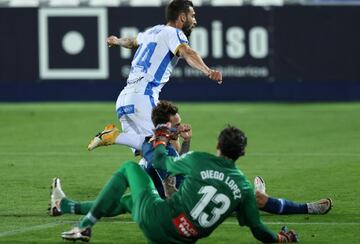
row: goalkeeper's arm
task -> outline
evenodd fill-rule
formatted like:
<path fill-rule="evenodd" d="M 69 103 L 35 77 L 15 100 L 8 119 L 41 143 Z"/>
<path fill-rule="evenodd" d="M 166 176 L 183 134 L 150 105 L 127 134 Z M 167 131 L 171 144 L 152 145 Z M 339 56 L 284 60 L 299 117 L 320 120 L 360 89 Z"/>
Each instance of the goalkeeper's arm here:
<path fill-rule="evenodd" d="M 153 143 L 154 148 L 155 148 L 154 152 L 153 163 L 154 168 L 163 170 L 169 172 L 174 175 L 179 174 L 188 174 L 191 170 L 191 158 L 188 153 L 185 157 L 174 157 L 168 156 L 168 151 L 167 153 L 166 146 L 168 145 L 169 141 L 177 131 L 170 127 L 170 125 L 158 125 L 155 129 L 155 139 Z"/>
<path fill-rule="evenodd" d="M 258 208 L 257 207 L 254 194 L 252 188 L 248 188 L 250 189 L 243 191 L 242 196 L 243 201 L 242 206 L 242 211 L 237 211 L 237 217 L 239 221 L 240 225 L 245 225 L 249 226 L 254 237 L 258 240 L 264 243 L 279 243 L 296 242 L 298 241 L 297 234 L 293 231 L 288 231 L 287 228 L 283 228 L 280 232 L 276 234 L 271 231 L 267 226 L 263 224 L 260 217 Z"/>

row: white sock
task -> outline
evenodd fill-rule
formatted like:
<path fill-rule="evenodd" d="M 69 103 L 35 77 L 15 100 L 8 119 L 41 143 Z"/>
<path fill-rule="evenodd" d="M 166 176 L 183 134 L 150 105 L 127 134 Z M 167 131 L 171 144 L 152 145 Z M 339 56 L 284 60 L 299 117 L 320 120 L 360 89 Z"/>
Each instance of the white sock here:
<path fill-rule="evenodd" d="M 141 150 L 141 148 L 146 136 L 133 133 L 120 133 L 116 139 L 114 144 L 125 145 L 138 150 Z"/>

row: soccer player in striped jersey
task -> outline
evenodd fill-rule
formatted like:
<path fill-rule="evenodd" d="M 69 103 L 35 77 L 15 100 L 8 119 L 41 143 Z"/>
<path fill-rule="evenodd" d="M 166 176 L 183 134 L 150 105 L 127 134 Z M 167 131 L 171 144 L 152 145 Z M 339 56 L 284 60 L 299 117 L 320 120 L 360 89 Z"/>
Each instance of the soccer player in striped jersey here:
<path fill-rule="evenodd" d="M 163 87 L 169 80 L 171 73 L 181 57 L 193 68 L 201 71 L 204 75 L 220 84 L 222 83 L 222 73 L 207 66 L 197 52 L 190 47 L 188 39 L 192 30 L 197 24 L 194 8 L 192 2 L 188 0 L 172 0 L 166 8 L 166 13 L 167 25 L 156 25 L 132 38 L 110 36 L 107 41 L 109 47 L 118 46 L 137 50 L 131 63 L 131 69 L 127 80 L 127 84 L 118 97 L 116 104 L 117 115 L 121 123 L 122 129 L 122 133 L 116 132 L 118 135 L 110 140 L 106 140 L 106 135 L 117 129 L 112 126 L 105 127 L 104 131 L 95 136 L 88 146 L 88 149 L 91 150 L 99 146 L 118 144 L 122 145 L 127 144 L 134 134 L 152 135 L 152 131 L 154 127 L 151 118 L 151 110 L 159 102 L 159 95 Z"/>

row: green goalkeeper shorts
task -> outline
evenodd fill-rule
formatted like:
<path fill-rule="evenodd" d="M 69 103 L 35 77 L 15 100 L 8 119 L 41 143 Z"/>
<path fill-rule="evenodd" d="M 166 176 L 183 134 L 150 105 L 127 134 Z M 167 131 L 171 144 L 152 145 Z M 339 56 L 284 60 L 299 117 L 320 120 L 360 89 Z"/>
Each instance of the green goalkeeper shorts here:
<path fill-rule="evenodd" d="M 179 234 L 172 222 L 172 217 L 171 210 L 167 202 L 161 198 L 156 190 L 151 191 L 145 190 L 140 196 L 138 201 L 135 202 L 133 209 L 133 216 L 138 218 L 134 221 L 136 221 L 150 243 L 194 243 L 194 240 L 182 237 Z"/>

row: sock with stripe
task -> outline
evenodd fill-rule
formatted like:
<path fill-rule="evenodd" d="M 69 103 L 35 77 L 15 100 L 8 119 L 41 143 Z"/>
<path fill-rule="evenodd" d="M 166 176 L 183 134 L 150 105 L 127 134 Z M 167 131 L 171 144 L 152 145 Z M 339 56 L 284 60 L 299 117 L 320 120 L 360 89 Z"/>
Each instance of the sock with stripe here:
<path fill-rule="evenodd" d="M 270 213 L 283 215 L 290 214 L 307 214 L 308 212 L 307 204 L 300 203 L 296 203 L 285 199 L 281 199 L 273 198 L 269 197 L 267 202 L 263 208 L 260 210 Z"/>

